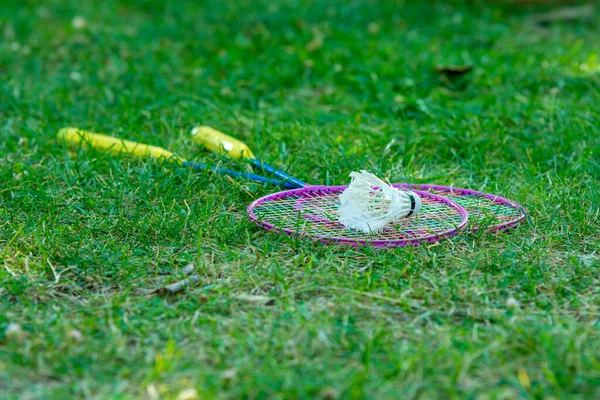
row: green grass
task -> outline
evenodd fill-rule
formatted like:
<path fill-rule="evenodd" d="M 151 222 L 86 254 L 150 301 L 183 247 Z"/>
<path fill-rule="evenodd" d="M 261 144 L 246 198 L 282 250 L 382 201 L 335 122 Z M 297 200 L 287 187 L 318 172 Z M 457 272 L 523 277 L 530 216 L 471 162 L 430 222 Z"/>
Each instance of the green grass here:
<path fill-rule="evenodd" d="M 599 158 L 600 139 L 600 19 L 541 27 L 530 24 L 528 16 L 542 9 L 486 2 L 298 1 L 165 2 L 160 1 L 3 1 L 0 17 L 0 398 L 175 398 L 185 389 L 195 389 L 201 398 L 600 398 Z M 195 160 L 238 168 L 248 168 L 203 151 L 189 141 L 189 129 L 201 122 L 242 138 L 264 159 L 311 183 L 344 184 L 350 171 L 366 168 L 393 181 L 432 182 L 484 190 L 514 199 L 528 208 L 530 220 L 513 231 L 491 235 L 467 234 L 438 245 L 387 250 L 347 248 L 287 240 L 257 228 L 244 215 L 249 201 L 274 190 L 259 184 L 94 151 L 69 152 L 54 140 L 58 128 L 72 126 L 163 146 Z M 198 264 L 200 283 L 175 296 L 146 295 L 144 291 L 181 279 L 181 269 L 192 260 Z M 444 79 L 434 69 L 441 64 L 471 64 L 474 70 L 457 80 Z M 21 325 L 24 334 L 5 334 L 10 323 Z M 77 15 L 88 21 L 82 30 L 71 25 Z M 248 295 L 274 298 L 270 307 Z"/>

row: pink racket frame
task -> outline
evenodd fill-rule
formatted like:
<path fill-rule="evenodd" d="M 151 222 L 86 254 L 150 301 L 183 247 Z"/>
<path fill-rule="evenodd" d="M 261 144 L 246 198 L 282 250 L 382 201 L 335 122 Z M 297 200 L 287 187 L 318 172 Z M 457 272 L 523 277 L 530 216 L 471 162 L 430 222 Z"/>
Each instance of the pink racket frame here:
<path fill-rule="evenodd" d="M 388 240 L 370 240 L 342 237 L 328 237 L 316 235 L 305 237 L 308 239 L 314 239 L 325 244 L 337 244 L 355 246 L 370 246 L 382 248 L 399 247 L 411 245 L 419 245 L 437 242 L 444 238 L 456 235 L 460 231 L 466 227 L 468 222 L 468 213 L 464 208 L 455 202 L 442 196 L 427 192 L 418 190 L 414 190 L 420 197 L 429 198 L 444 204 L 457 210 L 463 220 L 457 226 L 439 234 L 432 234 L 417 238 L 412 238 Z M 280 233 L 284 233 L 292 237 L 303 237 L 295 231 L 291 229 L 276 226 L 271 223 L 262 220 L 257 216 L 253 212 L 256 207 L 263 203 L 296 195 L 302 195 L 305 191 L 330 193 L 334 192 L 339 193 L 348 186 L 305 186 L 307 187 L 279 192 L 265 196 L 254 201 L 248 206 L 247 211 L 249 218 L 257 224 L 265 229 Z"/>

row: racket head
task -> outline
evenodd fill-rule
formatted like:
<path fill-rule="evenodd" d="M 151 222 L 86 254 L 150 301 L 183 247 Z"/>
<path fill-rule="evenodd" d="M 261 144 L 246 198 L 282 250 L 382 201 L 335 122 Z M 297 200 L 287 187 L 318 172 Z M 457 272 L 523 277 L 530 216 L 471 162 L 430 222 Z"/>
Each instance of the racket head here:
<path fill-rule="evenodd" d="M 446 197 L 457 203 L 462 207 L 466 209 L 470 217 L 469 220 L 468 228 L 474 231 L 483 228 L 491 232 L 495 232 L 516 227 L 526 219 L 526 209 L 514 201 L 493 194 L 489 194 L 474 190 L 454 187 L 431 184 L 409 184 L 403 183 L 391 185 L 397 188 L 410 189 L 417 189 Z"/>
<path fill-rule="evenodd" d="M 356 246 L 395 247 L 433 243 L 456 234 L 467 226 L 468 214 L 464 207 L 451 200 L 427 191 L 413 190 L 421 197 L 422 205 L 420 213 L 414 217 L 401 219 L 386 226 L 382 232 L 375 234 L 368 234 L 346 228 L 338 220 L 339 196 L 348 186 L 309 186 L 307 187 L 279 192 L 262 197 L 254 201 L 248 206 L 247 211 L 250 219 L 263 228 L 274 232 L 308 240 L 318 241 L 327 244 L 335 244 Z"/>

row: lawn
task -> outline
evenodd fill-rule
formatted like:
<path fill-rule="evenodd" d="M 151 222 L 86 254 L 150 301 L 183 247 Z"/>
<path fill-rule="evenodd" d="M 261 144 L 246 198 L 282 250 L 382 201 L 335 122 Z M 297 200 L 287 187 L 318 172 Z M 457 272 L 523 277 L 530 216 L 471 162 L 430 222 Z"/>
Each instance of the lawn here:
<path fill-rule="evenodd" d="M 550 7 L 485 1 L 204 1 L 2 1 L 0 15 L 0 398 L 163 398 L 167 399 L 220 398 L 600 398 L 600 158 L 600 12 L 590 18 L 540 24 L 532 17 Z M 98 151 L 71 151 L 55 140 L 59 128 L 72 126 L 165 147 L 195 161 L 250 171 L 248 166 L 205 151 L 190 140 L 190 129 L 197 124 L 209 125 L 243 139 L 265 160 L 310 183 L 345 184 L 352 170 L 367 169 L 394 182 L 450 184 L 500 194 L 527 207 L 528 221 L 513 230 L 496 234 L 470 233 L 434 245 L 393 249 L 349 248 L 287 239 L 257 228 L 244 212 L 250 201 L 275 190 L 267 185 L 187 169 L 158 161 L 111 155 Z M 183 268 L 193 261 L 200 281 L 174 296 L 148 292 L 181 279 Z M 456 77 L 436 71 L 443 66 L 471 66 L 471 71 Z"/>

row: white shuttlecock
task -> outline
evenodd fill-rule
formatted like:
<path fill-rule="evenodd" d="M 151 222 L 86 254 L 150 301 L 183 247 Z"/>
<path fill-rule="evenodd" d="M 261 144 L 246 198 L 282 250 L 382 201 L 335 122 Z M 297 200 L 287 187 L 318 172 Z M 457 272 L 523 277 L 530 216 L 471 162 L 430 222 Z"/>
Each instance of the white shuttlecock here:
<path fill-rule="evenodd" d="M 362 170 L 361 172 L 352 172 L 350 176 L 352 180 L 350 184 L 340 195 L 339 220 L 346 228 L 358 230 L 367 233 L 380 233 L 388 223 L 396 221 L 401 218 L 416 215 L 421 209 L 421 200 L 415 192 L 399 190 L 391 186 L 367 171 Z"/>

